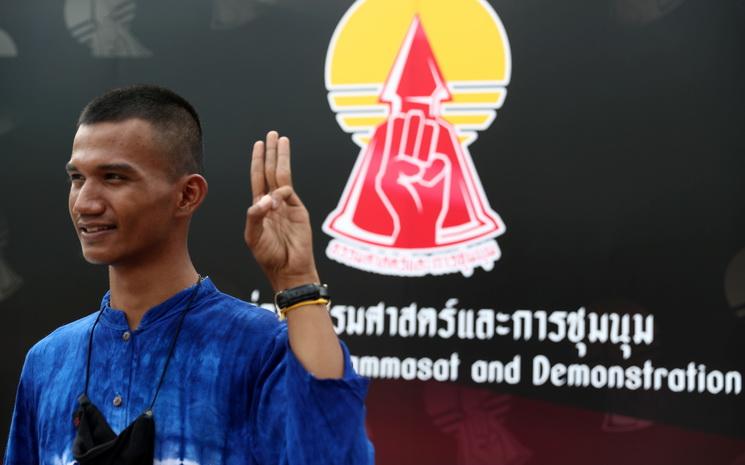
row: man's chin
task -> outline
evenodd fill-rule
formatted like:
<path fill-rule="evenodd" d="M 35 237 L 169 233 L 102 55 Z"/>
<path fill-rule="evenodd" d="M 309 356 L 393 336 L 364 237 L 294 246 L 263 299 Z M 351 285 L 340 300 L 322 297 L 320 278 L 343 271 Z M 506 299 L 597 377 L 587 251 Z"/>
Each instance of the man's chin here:
<path fill-rule="evenodd" d="M 83 248 L 82 253 L 84 258 L 88 263 L 96 265 L 110 265 L 114 261 L 110 255 L 90 250 L 86 250 L 86 248 Z"/>

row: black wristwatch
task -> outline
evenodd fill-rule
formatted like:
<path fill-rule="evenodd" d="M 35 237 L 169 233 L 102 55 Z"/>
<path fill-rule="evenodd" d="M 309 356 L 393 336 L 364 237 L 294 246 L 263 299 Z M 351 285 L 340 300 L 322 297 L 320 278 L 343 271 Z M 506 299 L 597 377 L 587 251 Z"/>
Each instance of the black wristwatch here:
<path fill-rule="evenodd" d="M 323 284 L 312 283 L 283 290 L 275 294 L 275 305 L 279 311 L 301 302 L 310 301 L 321 299 L 331 300 L 327 285 Z"/>

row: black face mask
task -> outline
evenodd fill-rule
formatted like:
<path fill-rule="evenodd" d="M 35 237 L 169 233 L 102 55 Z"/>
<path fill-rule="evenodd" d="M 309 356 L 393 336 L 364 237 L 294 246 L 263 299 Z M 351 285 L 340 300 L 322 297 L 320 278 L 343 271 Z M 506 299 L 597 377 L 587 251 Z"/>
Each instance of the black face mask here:
<path fill-rule="evenodd" d="M 155 425 L 152 410 L 163 382 L 186 314 L 191 308 L 193 301 L 201 286 L 201 275 L 179 321 L 156 391 L 149 407 L 117 436 L 111 428 L 103 415 L 87 396 L 89 377 L 91 353 L 94 330 L 100 319 L 103 309 L 99 313 L 91 330 L 87 355 L 86 376 L 84 392 L 78 399 L 78 407 L 73 415 L 73 421 L 77 431 L 72 448 L 73 457 L 81 465 L 152 465 L 154 459 Z"/>
<path fill-rule="evenodd" d="M 72 449 L 73 456 L 80 465 L 152 465 L 154 456 L 155 423 L 152 416 L 152 412 L 148 411 L 142 414 L 117 436 L 110 427 L 102 414 L 90 401 L 84 393 L 78 400 L 79 406 L 74 415 L 74 421 L 77 426 L 77 432 Z"/>

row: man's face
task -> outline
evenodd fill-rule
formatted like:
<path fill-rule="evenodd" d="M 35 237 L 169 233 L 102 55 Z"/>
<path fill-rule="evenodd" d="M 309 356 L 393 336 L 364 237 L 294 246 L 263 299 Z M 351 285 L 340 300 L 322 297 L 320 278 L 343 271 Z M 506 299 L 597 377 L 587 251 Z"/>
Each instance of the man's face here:
<path fill-rule="evenodd" d="M 69 211 L 81 244 L 83 255 L 91 263 L 115 265 L 120 264 L 136 264 L 158 255 L 173 233 L 173 222 L 179 195 L 177 185 L 168 175 L 167 157 L 150 123 L 139 119 L 130 119 L 120 122 L 108 122 L 80 126 L 74 138 L 72 153 L 67 169 L 70 178 Z"/>

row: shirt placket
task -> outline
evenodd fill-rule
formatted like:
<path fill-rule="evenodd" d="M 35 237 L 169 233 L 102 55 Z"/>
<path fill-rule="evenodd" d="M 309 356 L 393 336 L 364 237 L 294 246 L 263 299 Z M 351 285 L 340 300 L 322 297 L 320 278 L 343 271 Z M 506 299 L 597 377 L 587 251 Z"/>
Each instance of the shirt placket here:
<path fill-rule="evenodd" d="M 107 416 L 110 425 L 117 433 L 126 428 L 131 420 L 130 412 L 131 406 L 130 390 L 132 373 L 133 355 L 133 333 L 128 329 L 114 329 L 113 339 L 111 343 L 115 346 L 114 351 L 118 356 L 108 362 L 112 364 L 111 373 L 110 388 L 107 392 L 107 397 L 105 401 L 111 414 Z"/>

